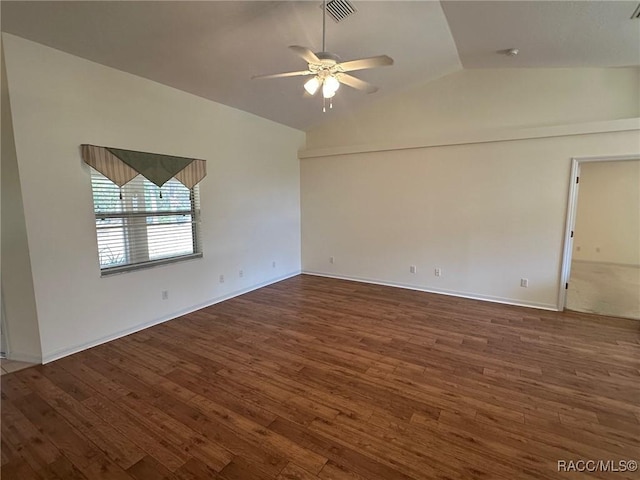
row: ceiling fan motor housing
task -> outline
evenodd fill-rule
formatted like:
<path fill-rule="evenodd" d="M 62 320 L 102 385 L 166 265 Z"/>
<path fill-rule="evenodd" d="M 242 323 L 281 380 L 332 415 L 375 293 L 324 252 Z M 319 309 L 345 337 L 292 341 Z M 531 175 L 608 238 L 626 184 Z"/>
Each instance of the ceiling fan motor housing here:
<path fill-rule="evenodd" d="M 329 52 L 318 52 L 314 54 L 324 63 L 325 60 L 332 62 L 330 64 L 340 63 L 341 62 L 341 58 L 337 55 L 333 53 Z"/>
<path fill-rule="evenodd" d="M 321 81 L 323 81 L 328 77 L 340 73 L 339 64 L 341 60 L 339 56 L 330 52 L 319 52 L 315 54 L 320 61 L 320 64 L 309 63 L 309 70 L 314 74 L 318 76 Z"/>

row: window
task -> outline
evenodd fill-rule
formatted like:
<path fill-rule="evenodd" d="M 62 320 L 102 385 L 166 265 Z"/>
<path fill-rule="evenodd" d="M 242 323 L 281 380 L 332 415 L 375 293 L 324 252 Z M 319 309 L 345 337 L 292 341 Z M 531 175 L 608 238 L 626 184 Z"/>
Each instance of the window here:
<path fill-rule="evenodd" d="M 191 190 L 174 178 L 166 182 L 161 189 L 140 174 L 121 188 L 97 171 L 92 168 L 91 175 L 99 261 L 102 275 L 132 270 L 165 263 L 202 256 L 198 233 L 200 210 L 197 184 Z"/>

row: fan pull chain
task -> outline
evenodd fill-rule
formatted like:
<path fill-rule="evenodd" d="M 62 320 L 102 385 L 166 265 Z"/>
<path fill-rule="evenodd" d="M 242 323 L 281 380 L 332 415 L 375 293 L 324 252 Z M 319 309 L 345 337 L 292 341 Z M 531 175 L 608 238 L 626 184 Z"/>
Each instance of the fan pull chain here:
<path fill-rule="evenodd" d="M 119 199 L 122 200 L 123 198 L 122 188 L 120 185 L 119 190 Z"/>
<path fill-rule="evenodd" d="M 326 113 L 326 98 L 323 97 L 323 113 Z"/>
<path fill-rule="evenodd" d="M 163 198 L 162 193 L 162 191 L 160 187 L 159 190 L 159 198 L 161 199 Z"/>

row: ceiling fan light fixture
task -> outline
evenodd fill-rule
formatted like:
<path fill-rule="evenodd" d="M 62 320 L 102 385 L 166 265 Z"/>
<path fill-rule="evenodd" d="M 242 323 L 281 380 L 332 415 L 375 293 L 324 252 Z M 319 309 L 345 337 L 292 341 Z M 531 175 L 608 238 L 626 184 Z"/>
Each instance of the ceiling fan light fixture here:
<path fill-rule="evenodd" d="M 385 55 L 357 59 L 344 62 L 336 55 L 326 50 L 326 28 L 327 0 L 323 0 L 322 4 L 323 8 L 322 51 L 315 53 L 309 48 L 297 45 L 290 45 L 289 49 L 304 60 L 308 65 L 308 70 L 286 72 L 255 76 L 251 78 L 273 78 L 303 76 L 309 75 L 312 77 L 303 84 L 306 93 L 313 97 L 322 86 L 323 111 L 326 111 L 326 100 L 330 99 L 329 108 L 332 108 L 332 99 L 342 83 L 352 88 L 370 93 L 376 92 L 378 88 L 345 72 L 348 72 L 392 65 L 393 59 Z M 334 7 L 350 5 L 347 0 L 330 0 Z"/>
<path fill-rule="evenodd" d="M 317 91 L 320 85 L 320 81 L 318 77 L 316 76 L 315 76 L 310 79 L 304 84 L 304 88 L 310 95 L 314 95 Z"/>
<path fill-rule="evenodd" d="M 333 92 L 325 91 L 325 89 L 323 89 L 323 96 L 325 99 L 329 99 L 334 97 L 336 92 L 335 91 Z"/>
<path fill-rule="evenodd" d="M 333 75 L 331 75 L 326 77 L 323 83 L 323 98 L 331 98 L 334 96 L 340 85 L 339 80 Z"/>

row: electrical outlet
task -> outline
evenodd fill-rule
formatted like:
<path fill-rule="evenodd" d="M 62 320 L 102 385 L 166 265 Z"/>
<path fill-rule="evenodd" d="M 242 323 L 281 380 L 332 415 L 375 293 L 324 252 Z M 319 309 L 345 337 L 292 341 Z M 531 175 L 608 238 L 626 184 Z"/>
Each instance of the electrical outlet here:
<path fill-rule="evenodd" d="M 595 249 L 596 253 L 600 253 L 601 250 L 600 247 L 596 247 Z"/>
<path fill-rule="evenodd" d="M 576 249 L 576 251 L 581 251 L 581 246 L 577 246 Z"/>
<path fill-rule="evenodd" d="M 163 290 L 161 294 L 162 298 L 162 300 L 167 300 L 168 298 L 168 292 L 167 290 Z"/>
<path fill-rule="evenodd" d="M 434 274 L 436 277 L 440 277 L 442 274 L 442 269 L 440 268 L 435 268 L 434 270 Z"/>
<path fill-rule="evenodd" d="M 332 264 L 336 263 L 335 262 L 335 257 L 331 256 L 329 259 L 329 262 Z"/>
<path fill-rule="evenodd" d="M 417 269 L 415 265 L 411 265 L 410 268 L 410 273 L 415 274 L 417 271 Z"/>
<path fill-rule="evenodd" d="M 521 277 L 520 286 L 526 288 L 528 287 L 528 279 L 526 278 L 522 278 Z"/>
<path fill-rule="evenodd" d="M 219 281 L 220 283 L 224 283 L 225 282 L 225 278 L 224 275 L 220 275 L 219 277 Z"/>
<path fill-rule="evenodd" d="M 241 279 L 244 275 L 244 273 L 242 269 L 240 270 L 239 271 L 239 276 Z"/>

